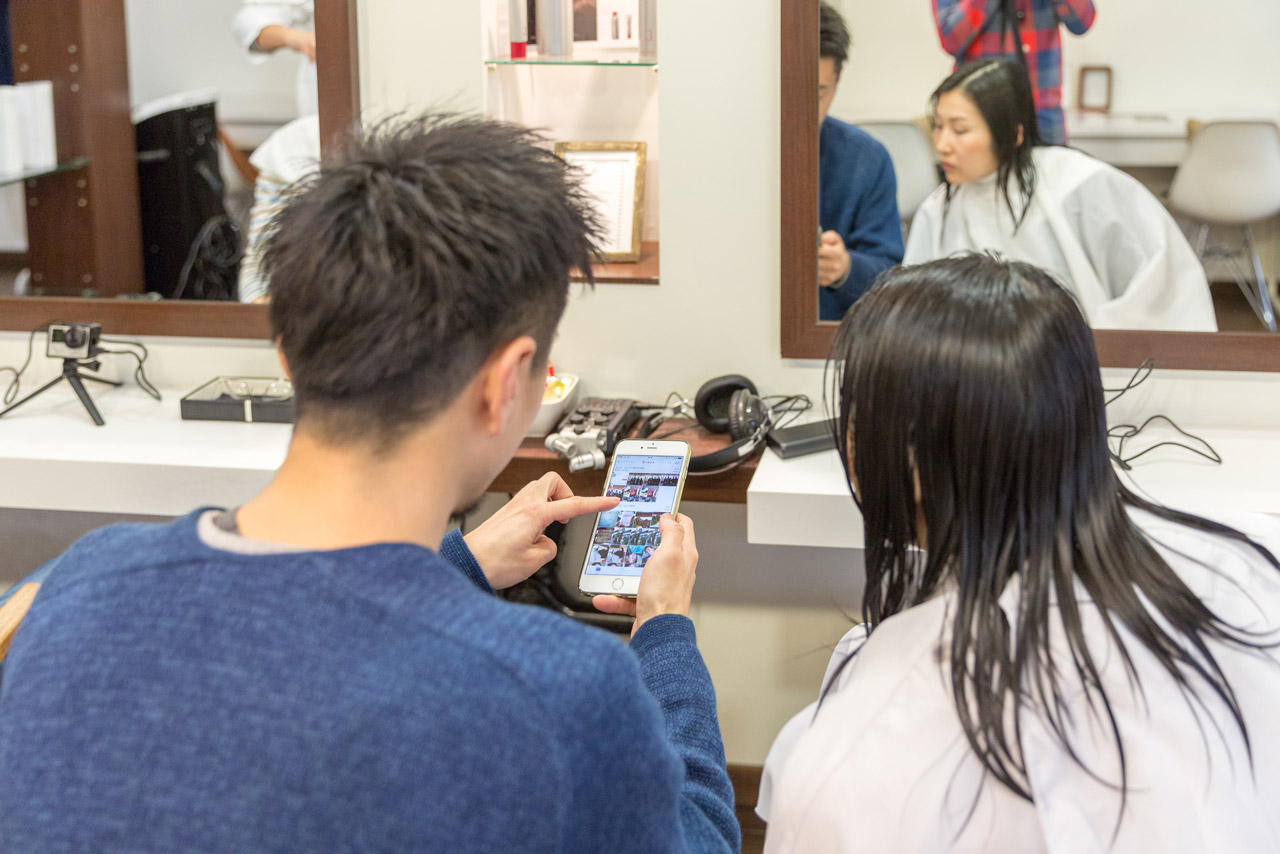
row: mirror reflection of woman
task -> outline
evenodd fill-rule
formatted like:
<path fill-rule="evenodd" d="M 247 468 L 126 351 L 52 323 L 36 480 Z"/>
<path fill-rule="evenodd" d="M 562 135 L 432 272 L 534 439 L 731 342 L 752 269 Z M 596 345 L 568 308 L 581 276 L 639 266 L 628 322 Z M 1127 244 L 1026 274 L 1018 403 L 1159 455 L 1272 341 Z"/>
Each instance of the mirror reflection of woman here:
<path fill-rule="evenodd" d="M 769 823 L 765 852 L 1260 852 L 1280 849 L 1280 734 L 1274 724 L 1280 698 L 1280 525 L 1274 517 L 1215 512 L 1213 520 L 1158 506 L 1123 486 L 1109 458 L 1104 397 L 1092 334 L 1073 298 L 1037 267 L 974 254 L 890 271 L 847 314 L 833 341 L 830 386 L 838 407 L 838 447 L 866 528 L 864 619 L 840 644 L 825 677 L 820 702 L 787 724 L 766 761 L 759 809 Z"/>
<path fill-rule="evenodd" d="M 966 65 L 942 83 L 932 96 L 933 136 L 946 181 L 919 209 L 908 235 L 904 263 L 911 264 L 968 250 L 992 250 L 1048 269 L 1073 292 L 1094 328 L 1216 331 L 1217 325 L 1205 274 L 1196 255 L 1168 212 L 1136 179 L 1075 149 L 1040 144 L 1029 83 L 1021 68 L 1011 59 L 992 59 Z"/>

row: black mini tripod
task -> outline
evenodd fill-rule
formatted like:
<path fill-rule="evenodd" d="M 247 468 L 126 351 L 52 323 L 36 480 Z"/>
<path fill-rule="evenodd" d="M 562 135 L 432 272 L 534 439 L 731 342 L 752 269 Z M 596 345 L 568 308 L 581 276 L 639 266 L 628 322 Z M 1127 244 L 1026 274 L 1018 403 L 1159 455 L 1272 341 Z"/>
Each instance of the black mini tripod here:
<path fill-rule="evenodd" d="M 80 373 L 80 367 L 94 372 L 102 366 L 98 360 L 84 361 L 74 358 L 63 358 L 63 369 L 59 376 L 6 408 L 0 411 L 0 417 L 34 398 L 63 380 L 69 383 L 96 425 L 103 426 L 105 422 L 84 385 L 83 380 L 88 380 L 112 386 L 121 386 L 122 383 Z"/>

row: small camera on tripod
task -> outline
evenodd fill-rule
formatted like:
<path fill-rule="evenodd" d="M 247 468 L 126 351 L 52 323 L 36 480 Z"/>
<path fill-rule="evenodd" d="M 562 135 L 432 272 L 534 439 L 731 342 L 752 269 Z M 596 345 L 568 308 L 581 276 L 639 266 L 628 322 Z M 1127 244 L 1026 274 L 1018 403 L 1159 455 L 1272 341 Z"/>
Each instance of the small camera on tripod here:
<path fill-rule="evenodd" d="M 99 343 L 101 334 L 101 326 L 97 323 L 53 323 L 48 326 L 47 356 L 52 358 L 75 359 L 91 359 L 100 353 Z"/>

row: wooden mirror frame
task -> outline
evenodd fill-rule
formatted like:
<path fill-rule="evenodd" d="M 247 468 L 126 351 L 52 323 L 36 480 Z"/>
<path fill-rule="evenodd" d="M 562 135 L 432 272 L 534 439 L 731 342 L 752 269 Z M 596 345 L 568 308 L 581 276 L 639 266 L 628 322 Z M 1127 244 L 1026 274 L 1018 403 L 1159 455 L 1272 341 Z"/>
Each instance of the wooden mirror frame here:
<path fill-rule="evenodd" d="M 100 323 L 110 334 L 231 338 L 265 340 L 271 337 L 266 306 L 224 302 L 181 301 L 140 301 L 105 298 L 21 297 L 0 297 L 0 330 L 27 331 L 54 320 Z M 357 0 L 315 0 L 315 28 L 317 40 L 319 113 L 322 144 L 339 138 L 356 120 L 360 112 L 357 12 Z"/>
<path fill-rule="evenodd" d="M 819 17 L 817 0 L 783 0 L 781 7 L 781 356 L 788 358 L 826 358 L 837 323 L 817 320 L 818 138 L 817 108 Z M 1108 367 L 1135 367 L 1149 357 L 1161 369 L 1182 369 L 1280 372 L 1280 335 L 1271 333 L 1216 333 L 1094 330 L 1094 337 L 1101 365 Z"/>

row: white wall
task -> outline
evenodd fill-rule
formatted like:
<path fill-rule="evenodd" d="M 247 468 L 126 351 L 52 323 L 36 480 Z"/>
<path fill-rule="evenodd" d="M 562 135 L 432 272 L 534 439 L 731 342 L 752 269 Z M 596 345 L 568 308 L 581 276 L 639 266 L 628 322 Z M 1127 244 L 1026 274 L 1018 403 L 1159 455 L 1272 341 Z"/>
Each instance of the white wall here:
<path fill-rule="evenodd" d="M 1113 70 L 1113 111 L 1131 113 L 1164 113 L 1180 119 L 1261 116 L 1280 118 L 1280 54 L 1280 2 L 1264 0 L 1095 0 L 1097 15 L 1094 27 L 1081 38 L 1063 32 L 1064 105 L 1073 108 L 1076 78 L 1080 65 L 1109 65 Z M 832 113 L 849 119 L 902 118 L 924 114 L 929 93 L 952 70 L 952 60 L 941 51 L 928 0 L 833 0 L 850 24 L 855 44 Z"/>
<path fill-rule="evenodd" d="M 242 4 L 237 0 L 125 0 L 132 105 L 137 105 L 162 96 L 210 86 L 219 90 L 219 118 L 223 121 L 263 120 L 281 124 L 295 116 L 295 75 L 302 57 L 282 50 L 260 65 L 250 63 L 245 53 L 234 42 L 231 25 L 233 16 Z"/>
<path fill-rule="evenodd" d="M 926 111 L 928 94 L 953 70 L 953 60 L 938 47 L 929 0 L 886 2 L 879 0 L 830 0 L 849 24 L 852 39 L 849 62 L 845 66 L 831 113 L 846 120 L 898 119 L 923 115 Z"/>
<path fill-rule="evenodd" d="M 427 106 L 467 112 L 480 112 L 483 107 L 483 65 L 481 61 L 481 5 L 469 0 L 374 0 L 360 3 L 361 42 L 369 61 L 362 61 L 362 91 L 366 107 L 375 112 L 396 112 L 409 108 L 422 109 Z"/>
<path fill-rule="evenodd" d="M 815 365 L 781 361 L 779 324 L 780 194 L 778 0 L 737 4 L 729 16 L 721 4 L 663 4 L 659 32 L 662 170 L 656 183 L 662 202 L 657 217 L 662 238 L 662 283 L 658 288 L 610 285 L 575 294 L 564 320 L 553 356 L 558 368 L 583 375 L 588 388 L 645 399 L 662 398 L 673 389 L 692 395 L 703 380 L 724 373 L 745 373 L 769 392 L 804 392 L 819 396 L 821 371 Z M 484 43 L 478 4 L 458 3 L 431 9 L 432 26 L 417 48 L 422 55 L 448 51 L 461 66 L 437 73 L 404 62 L 396 50 L 372 33 L 368 88 L 374 108 L 447 103 L 483 105 Z M 659 319 L 667 333 L 646 352 L 643 370 L 637 370 L 634 355 L 617 347 L 619 327 L 637 316 Z M 591 70 L 581 86 L 598 86 L 606 73 L 610 83 L 647 76 L 648 71 Z M 380 0 L 377 14 L 390 19 L 417 14 L 414 0 Z M 724 44 L 739 45 L 738 58 L 707 52 L 706 34 L 711 32 Z M 640 112 L 651 108 L 647 97 L 639 97 Z"/>

